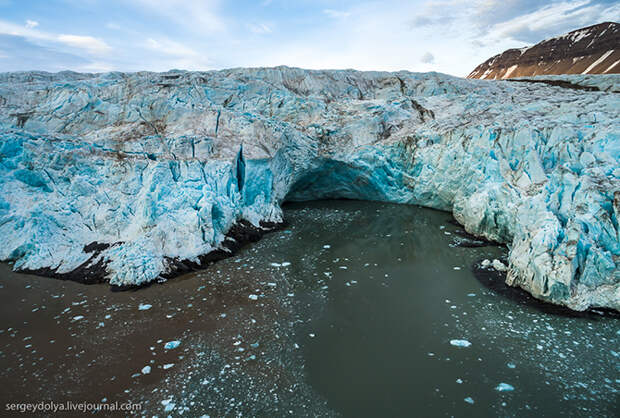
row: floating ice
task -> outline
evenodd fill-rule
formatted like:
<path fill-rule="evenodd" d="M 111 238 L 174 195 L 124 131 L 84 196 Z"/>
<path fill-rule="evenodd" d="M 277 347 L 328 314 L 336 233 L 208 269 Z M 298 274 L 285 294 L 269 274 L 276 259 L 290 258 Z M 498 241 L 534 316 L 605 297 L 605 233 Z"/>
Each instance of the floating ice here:
<path fill-rule="evenodd" d="M 165 343 L 164 348 L 167 349 L 174 349 L 178 347 L 181 343 L 179 340 L 175 340 Z"/>
<path fill-rule="evenodd" d="M 168 363 L 170 364 L 165 364 L 161 367 L 165 370 L 169 369 L 175 365 L 172 363 Z"/>
<path fill-rule="evenodd" d="M 450 340 L 450 344 L 454 346 L 461 347 L 467 347 L 471 346 L 471 342 L 467 341 L 469 340 L 459 339 L 452 339 L 454 340 Z"/>
<path fill-rule="evenodd" d="M 165 408 L 165 412 L 169 412 L 173 410 L 174 410 L 175 406 L 176 406 L 175 403 L 173 403 L 171 399 L 169 399 L 161 401 L 161 403 Z"/>
<path fill-rule="evenodd" d="M 151 309 L 152 305 L 150 304 L 142 304 L 142 303 L 138 306 L 138 310 L 142 311 Z"/>
<path fill-rule="evenodd" d="M 255 300 L 254 301 L 258 299 L 258 296 L 254 294 L 251 294 L 247 297 L 251 300 Z"/>
<path fill-rule="evenodd" d="M 514 389 L 515 388 L 511 385 L 506 383 L 500 383 L 495 389 L 498 391 L 502 392 L 507 391 L 513 391 Z"/>
<path fill-rule="evenodd" d="M 84 318 L 84 316 L 82 315 L 78 315 L 76 317 L 75 315 L 72 319 L 74 320 L 72 321 L 78 321 Z"/>
<path fill-rule="evenodd" d="M 474 402 L 473 398 L 469 397 L 466 397 L 465 399 L 464 397 L 464 401 L 470 404 L 474 404 Z"/>
<path fill-rule="evenodd" d="M 151 366 L 147 366 L 149 365 L 146 366 L 141 369 L 141 373 L 147 375 L 145 374 L 149 374 L 151 371 Z"/>
<path fill-rule="evenodd" d="M 503 264 L 500 260 L 496 259 L 494 259 L 491 264 L 494 269 L 498 271 L 507 271 L 508 268 L 507 268 L 505 264 Z"/>

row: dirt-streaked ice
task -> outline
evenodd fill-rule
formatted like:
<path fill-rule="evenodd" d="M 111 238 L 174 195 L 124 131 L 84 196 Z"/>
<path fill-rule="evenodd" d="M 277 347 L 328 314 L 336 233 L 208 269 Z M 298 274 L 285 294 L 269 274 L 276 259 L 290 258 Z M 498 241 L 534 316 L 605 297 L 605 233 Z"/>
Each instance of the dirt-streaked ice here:
<path fill-rule="evenodd" d="M 619 230 L 620 194 L 620 103 L 618 75 L 555 77 L 605 90 L 593 92 L 535 84 L 461 79 L 435 73 L 331 71 L 313 71 L 280 67 L 199 72 L 78 74 L 30 72 L 0 74 L 0 236 L 0 259 L 14 261 L 14 268 L 62 274 L 84 267 L 101 270 L 104 278 L 114 285 L 137 285 L 162 278 L 184 262 L 201 263 L 200 256 L 222 248 L 230 227 L 244 219 L 258 228 L 261 221 L 280 222 L 282 201 L 333 198 L 369 199 L 421 205 L 452 212 L 468 232 L 509 245 L 507 284 L 524 288 L 538 298 L 580 310 L 593 306 L 620 308 Z"/>

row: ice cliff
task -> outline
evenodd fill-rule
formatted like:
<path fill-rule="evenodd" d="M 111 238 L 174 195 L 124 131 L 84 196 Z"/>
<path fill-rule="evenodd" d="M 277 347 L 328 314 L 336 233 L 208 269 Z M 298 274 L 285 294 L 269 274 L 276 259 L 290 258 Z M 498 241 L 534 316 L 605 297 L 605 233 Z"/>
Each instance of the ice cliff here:
<path fill-rule="evenodd" d="M 518 82 L 467 80 L 434 73 L 331 71 L 311 71 L 284 67 L 198 72 L 81 74 L 66 72 L 54 74 L 37 72 L 0 74 L 0 259 L 14 261 L 14 268 L 87 281 L 105 280 L 114 285 L 138 285 L 208 262 L 208 254 L 228 252 L 245 229 L 265 230 L 282 220 L 281 202 L 325 198 L 369 199 L 421 205 L 452 212 L 468 232 L 507 244 L 510 250 L 507 283 L 527 290 L 535 297 L 580 310 L 595 306 L 620 309 L 620 163 L 620 76 L 557 76 L 563 87 Z M 584 91 L 569 86 L 587 85 L 601 91 Z"/>

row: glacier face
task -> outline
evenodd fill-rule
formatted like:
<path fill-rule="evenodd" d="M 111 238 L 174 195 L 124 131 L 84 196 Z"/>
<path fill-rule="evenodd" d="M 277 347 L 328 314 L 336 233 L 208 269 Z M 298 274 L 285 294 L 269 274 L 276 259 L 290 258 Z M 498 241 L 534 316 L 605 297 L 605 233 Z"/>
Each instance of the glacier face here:
<path fill-rule="evenodd" d="M 172 273 L 180 263 L 204 264 L 204 254 L 227 250 L 227 233 L 242 221 L 259 228 L 282 221 L 281 203 L 286 200 L 349 198 L 416 204 L 452 212 L 468 232 L 507 244 L 510 250 L 507 283 L 525 289 L 538 298 L 580 310 L 596 306 L 620 310 L 620 226 L 620 95 L 620 76 L 564 76 L 555 78 L 608 91 L 588 92 L 539 84 L 458 79 L 437 73 L 317 71 L 282 67 L 198 72 L 77 74 L 70 73 L 0 73 L 0 259 L 13 261 L 16 270 L 37 270 L 59 275 L 91 270 L 100 272 L 112 285 L 139 285 Z"/>

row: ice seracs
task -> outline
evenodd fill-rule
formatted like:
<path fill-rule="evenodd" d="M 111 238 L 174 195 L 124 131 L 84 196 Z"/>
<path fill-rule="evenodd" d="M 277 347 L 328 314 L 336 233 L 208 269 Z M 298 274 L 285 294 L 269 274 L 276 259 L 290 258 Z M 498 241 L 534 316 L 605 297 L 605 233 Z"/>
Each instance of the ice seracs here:
<path fill-rule="evenodd" d="M 538 298 L 582 310 L 592 306 L 620 309 L 619 237 L 620 187 L 620 103 L 618 75 L 557 76 L 560 87 L 539 84 L 466 80 L 435 73 L 331 71 L 314 71 L 282 67 L 199 72 L 78 74 L 30 72 L 0 74 L 0 236 L 0 259 L 14 261 L 14 269 L 93 283 L 102 280 L 118 286 L 133 286 L 167 278 L 202 266 L 227 255 L 244 242 L 255 240 L 282 221 L 281 202 L 330 198 L 367 199 L 421 205 L 451 212 L 469 233 L 509 245 L 506 283 L 524 288 Z"/>

